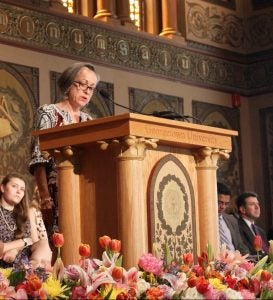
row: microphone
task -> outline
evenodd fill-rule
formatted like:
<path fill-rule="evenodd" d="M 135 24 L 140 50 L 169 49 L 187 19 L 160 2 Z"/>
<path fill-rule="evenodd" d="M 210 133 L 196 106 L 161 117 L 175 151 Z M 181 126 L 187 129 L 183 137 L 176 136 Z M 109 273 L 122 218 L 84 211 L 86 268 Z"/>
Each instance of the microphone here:
<path fill-rule="evenodd" d="M 102 89 L 98 89 L 100 90 L 97 90 L 100 95 L 104 98 L 105 98 L 115 105 L 126 109 L 132 112 L 138 113 L 140 114 L 147 115 L 145 114 L 140 112 L 126 106 L 124 106 L 120 104 L 115 102 L 110 96 L 108 92 Z"/>
<path fill-rule="evenodd" d="M 148 116 L 153 116 L 167 119 L 176 120 L 180 120 L 189 122 L 189 119 L 191 119 L 195 120 L 198 124 L 202 124 L 201 120 L 195 117 L 187 115 L 181 115 L 175 112 L 171 111 L 155 111 L 151 114 L 146 114 L 126 106 L 120 104 L 114 101 L 106 90 L 102 89 L 97 89 L 98 92 L 101 96 L 109 101 L 115 105 L 126 109 L 132 112 Z"/>
<path fill-rule="evenodd" d="M 202 124 L 201 120 L 195 117 L 187 115 L 181 115 L 175 112 L 171 111 L 155 111 L 151 114 L 154 116 L 168 119 L 175 120 L 180 120 L 189 122 L 189 119 L 195 120 L 198 124 Z"/>

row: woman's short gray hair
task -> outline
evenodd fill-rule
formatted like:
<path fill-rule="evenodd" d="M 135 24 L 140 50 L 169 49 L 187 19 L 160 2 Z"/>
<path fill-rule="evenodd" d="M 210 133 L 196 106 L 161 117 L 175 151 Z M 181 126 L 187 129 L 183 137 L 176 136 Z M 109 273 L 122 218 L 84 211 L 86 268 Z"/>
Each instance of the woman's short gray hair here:
<path fill-rule="evenodd" d="M 100 79 L 99 74 L 97 73 L 94 65 L 90 63 L 80 62 L 76 62 L 63 71 L 63 72 L 60 76 L 57 83 L 58 83 L 59 88 L 62 93 L 65 94 L 73 83 L 73 80 L 74 82 L 76 76 L 81 69 L 85 67 L 93 71 L 96 75 L 97 79 L 97 84 Z"/>

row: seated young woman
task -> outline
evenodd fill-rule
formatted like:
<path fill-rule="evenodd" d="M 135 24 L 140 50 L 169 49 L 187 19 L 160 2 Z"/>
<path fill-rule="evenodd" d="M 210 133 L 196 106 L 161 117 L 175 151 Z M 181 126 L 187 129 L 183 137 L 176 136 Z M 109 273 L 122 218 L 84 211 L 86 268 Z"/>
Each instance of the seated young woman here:
<path fill-rule="evenodd" d="M 0 267 L 5 268 L 10 267 L 31 261 L 34 266 L 48 267 L 51 263 L 51 258 L 52 254 L 46 237 L 42 239 L 40 237 L 37 224 L 37 210 L 33 207 L 29 207 L 29 203 L 26 196 L 26 184 L 23 178 L 20 174 L 13 173 L 7 175 L 2 181 L 0 188 Z"/>

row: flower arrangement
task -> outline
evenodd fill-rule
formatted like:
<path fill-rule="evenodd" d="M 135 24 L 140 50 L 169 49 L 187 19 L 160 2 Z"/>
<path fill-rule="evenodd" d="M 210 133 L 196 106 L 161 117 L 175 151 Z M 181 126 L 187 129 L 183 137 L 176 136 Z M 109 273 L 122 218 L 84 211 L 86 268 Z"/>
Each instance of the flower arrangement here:
<path fill-rule="evenodd" d="M 94 258 L 90 258 L 90 246 L 85 244 L 79 246 L 80 261 L 78 265 L 70 265 L 65 267 L 62 262 L 60 252 L 64 242 L 63 234 L 54 234 L 53 239 L 54 244 L 58 249 L 58 257 L 51 271 L 40 267 L 34 268 L 29 264 L 25 264 L 19 267 L 11 269 L 0 269 L 0 299 L 116 299 L 120 300 L 127 299 L 254 299 L 258 298 L 265 299 L 273 299 L 273 241 L 270 242 L 269 255 L 262 258 L 255 264 L 247 259 L 247 255 L 243 256 L 237 251 L 227 251 L 224 245 L 215 258 L 210 246 L 195 261 L 192 253 L 186 253 L 182 255 L 180 263 L 173 261 L 167 249 L 163 259 L 157 257 L 151 253 L 144 254 L 139 258 L 138 267 L 133 267 L 127 270 L 122 267 L 121 242 L 106 236 L 100 237 L 99 242 L 104 251 L 101 260 Z"/>

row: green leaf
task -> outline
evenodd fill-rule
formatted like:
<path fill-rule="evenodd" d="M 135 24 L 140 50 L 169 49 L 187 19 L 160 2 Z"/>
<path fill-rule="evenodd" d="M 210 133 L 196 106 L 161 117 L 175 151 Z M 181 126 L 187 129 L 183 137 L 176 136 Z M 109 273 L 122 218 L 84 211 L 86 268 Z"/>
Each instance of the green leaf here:
<path fill-rule="evenodd" d="M 110 299 L 111 294 L 113 290 L 113 285 L 112 285 L 110 290 L 106 296 L 103 298 L 106 300 Z"/>
<path fill-rule="evenodd" d="M 109 248 L 108 245 L 105 250 L 107 254 L 110 259 L 112 258 L 112 252 Z"/>
<path fill-rule="evenodd" d="M 171 262 L 172 262 L 172 258 L 169 247 L 166 242 L 165 244 L 165 260 L 166 266 L 170 266 Z"/>
<path fill-rule="evenodd" d="M 270 271 L 268 272 L 273 273 L 273 262 L 267 267 L 267 271 Z"/>
<path fill-rule="evenodd" d="M 10 282 L 10 285 L 15 287 L 16 286 L 20 283 L 24 281 L 25 279 L 26 272 L 24 271 L 15 271 L 11 273 L 8 278 Z"/>
<path fill-rule="evenodd" d="M 260 259 L 257 263 L 249 273 L 251 275 L 255 275 L 258 271 L 262 269 L 266 263 L 268 258 L 268 255 L 264 256 L 261 260 Z"/>
<path fill-rule="evenodd" d="M 123 266 L 122 265 L 122 261 L 123 257 L 121 254 L 117 260 L 115 265 L 119 267 Z"/>
<path fill-rule="evenodd" d="M 206 247 L 207 251 L 208 259 L 208 261 L 213 261 L 214 259 L 214 254 L 213 249 L 211 245 L 211 244 L 208 243 Z"/>

